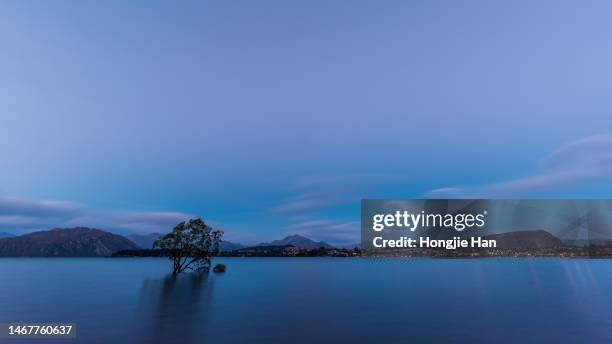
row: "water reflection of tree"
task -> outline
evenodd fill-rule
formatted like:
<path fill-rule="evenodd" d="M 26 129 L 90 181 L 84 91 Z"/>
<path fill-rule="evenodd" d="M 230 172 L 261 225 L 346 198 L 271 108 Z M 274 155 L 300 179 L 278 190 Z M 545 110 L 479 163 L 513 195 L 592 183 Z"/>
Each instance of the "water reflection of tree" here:
<path fill-rule="evenodd" d="M 148 279 L 144 281 L 140 293 L 140 301 L 133 327 L 129 332 L 138 333 L 138 338 L 133 338 L 137 341 L 144 343 L 192 343 L 205 341 L 210 317 L 213 288 L 213 279 L 207 274 L 188 274 L 183 276 L 177 276 L 169 275 L 161 279 Z"/>

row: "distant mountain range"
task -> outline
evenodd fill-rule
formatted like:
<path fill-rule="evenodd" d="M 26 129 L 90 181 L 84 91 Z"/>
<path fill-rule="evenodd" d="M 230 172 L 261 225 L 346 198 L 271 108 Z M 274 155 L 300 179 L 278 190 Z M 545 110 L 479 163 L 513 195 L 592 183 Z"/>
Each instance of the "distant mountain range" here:
<path fill-rule="evenodd" d="M 235 243 L 227 241 L 221 241 L 219 250 L 223 252 L 224 251 L 231 251 L 239 249 L 246 247 L 247 246 L 237 243 Z"/>
<path fill-rule="evenodd" d="M 591 238 L 589 239 L 562 239 L 563 243 L 570 246 L 575 246 L 582 247 L 592 245 L 610 245 L 612 244 L 612 240 L 603 238 Z"/>
<path fill-rule="evenodd" d="M 561 240 L 548 232 L 543 230 L 532 230 L 528 231 L 516 231 L 498 234 L 484 236 L 483 239 L 490 240 L 497 240 L 497 248 L 504 249 L 535 249 L 552 248 L 566 246 Z"/>
<path fill-rule="evenodd" d="M 154 241 L 162 237 L 165 234 L 159 233 L 151 233 L 149 234 L 135 234 L 127 235 L 126 237 L 141 248 L 144 249 L 152 249 Z M 223 240 L 220 244 L 220 251 L 230 251 L 238 249 L 245 247 L 244 245 Z"/>
<path fill-rule="evenodd" d="M 161 233 L 137 234 L 123 236 L 100 230 L 83 227 L 56 229 L 35 232 L 17 236 L 7 233 L 0 233 L 0 257 L 94 257 L 109 256 L 118 251 L 145 249 L 151 249 L 155 240 L 165 235 Z M 322 248 L 333 249 L 332 245 L 322 241 L 317 242 L 300 235 L 290 235 L 280 240 L 275 240 L 270 243 L 263 243 L 255 246 L 293 246 L 304 249 L 313 249 Z M 220 245 L 220 251 L 234 251 L 248 246 L 223 240 Z"/>
<path fill-rule="evenodd" d="M 94 257 L 109 256 L 118 251 L 151 249 L 154 241 L 164 234 L 156 233 L 123 236 L 96 229 L 77 227 L 78 228 L 55 229 L 30 233 L 18 236 L 13 236 L 8 233 L 0 233 L 0 257 Z M 548 232 L 541 230 L 534 231 L 518 231 L 484 236 L 483 239 L 493 239 L 497 241 L 498 248 L 507 249 L 533 249 L 550 248 L 567 246 L 563 241 Z M 249 247 L 283 247 L 292 246 L 303 249 L 309 250 L 321 248 L 334 249 L 335 247 L 323 241 L 315 241 L 300 235 L 290 235 L 282 239 Z M 248 248 L 244 245 L 222 240 L 220 247 L 221 251 L 231 251 Z M 349 248 L 360 247 L 360 244 L 343 246 L 339 248 Z"/>
<path fill-rule="evenodd" d="M 356 248 L 361 249 L 361 243 L 351 243 L 353 244 L 348 244 L 338 245 L 338 248 L 348 249 L 352 249 Z"/>
<path fill-rule="evenodd" d="M 333 246 L 325 242 L 316 242 L 308 238 L 298 235 L 291 235 L 279 240 L 275 240 L 270 243 L 262 243 L 254 246 L 287 246 L 289 245 L 304 249 L 327 248 L 334 248 Z M 143 249 L 151 249 L 154 241 L 164 235 L 160 233 L 152 233 L 150 234 L 134 234 L 126 236 L 129 239 Z M 220 244 L 220 251 L 230 251 L 248 247 L 249 246 L 238 243 L 222 240 Z M 350 247 L 354 248 L 355 246 Z"/>
<path fill-rule="evenodd" d="M 0 239 L 0 257 L 96 257 L 109 256 L 114 252 L 121 250 L 139 249 L 139 247 L 131 241 L 122 236 L 96 229 L 77 227 L 79 228 L 57 229 L 35 232 L 15 237 L 4 238 Z"/>
<path fill-rule="evenodd" d="M 262 243 L 256 246 L 285 246 L 289 245 L 304 249 L 309 249 L 326 248 L 331 249 L 335 247 L 323 241 L 316 242 L 300 235 L 290 235 L 281 240 L 275 240 L 269 243 Z"/>
<path fill-rule="evenodd" d="M 164 235 L 165 234 L 157 233 L 151 233 L 149 234 L 135 234 L 127 235 L 126 237 L 141 248 L 146 249 L 150 249 L 153 247 L 153 243 L 158 239 Z"/>

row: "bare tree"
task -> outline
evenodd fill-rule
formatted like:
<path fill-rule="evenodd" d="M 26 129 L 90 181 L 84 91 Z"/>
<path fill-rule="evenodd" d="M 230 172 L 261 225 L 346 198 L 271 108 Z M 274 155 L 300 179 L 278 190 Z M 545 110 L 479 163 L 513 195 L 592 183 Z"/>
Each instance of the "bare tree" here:
<path fill-rule="evenodd" d="M 173 274 L 178 274 L 184 271 L 189 270 L 199 272 L 209 272 L 211 264 L 211 258 L 214 254 L 218 253 L 220 240 L 223 234 L 223 231 L 213 229 L 205 223 L 201 218 L 179 223 L 171 232 L 156 240 L 153 247 L 167 251 L 169 255 L 169 259 L 173 261 Z"/>

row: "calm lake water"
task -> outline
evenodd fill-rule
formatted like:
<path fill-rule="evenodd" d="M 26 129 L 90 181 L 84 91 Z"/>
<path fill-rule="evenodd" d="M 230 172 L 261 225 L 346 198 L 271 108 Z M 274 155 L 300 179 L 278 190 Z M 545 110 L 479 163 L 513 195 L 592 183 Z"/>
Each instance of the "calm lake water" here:
<path fill-rule="evenodd" d="M 167 275 L 171 263 L 163 258 L 108 259 L 0 259 L 0 322 L 72 322 L 78 325 L 78 338 L 64 341 L 71 343 L 393 343 L 401 342 L 424 343 L 612 343 L 612 260 L 527 259 L 419 260 L 378 260 L 330 258 L 230 258 L 214 260 L 228 265 L 228 271 L 221 275 L 186 275 L 176 279 Z M 4 340 L 4 342 L 25 343 L 29 340 Z M 58 343 L 57 339 L 38 342 Z"/>

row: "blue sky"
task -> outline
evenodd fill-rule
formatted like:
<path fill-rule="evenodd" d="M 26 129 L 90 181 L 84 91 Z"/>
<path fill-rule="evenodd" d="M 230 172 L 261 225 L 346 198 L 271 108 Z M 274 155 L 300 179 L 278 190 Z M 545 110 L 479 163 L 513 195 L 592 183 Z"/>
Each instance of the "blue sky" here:
<path fill-rule="evenodd" d="M 337 243 L 358 241 L 359 198 L 486 197 L 609 197 L 612 184 L 611 134 L 612 27 L 610 2 L 550 1 L 213 1 L 181 2 L 65 1 L 5 1 L 0 4 L 0 230 L 18 233 L 58 226 L 93 226 L 121 233 L 161 231 L 188 216 L 200 216 L 227 232 L 226 239 L 252 243 L 296 233 Z"/>

